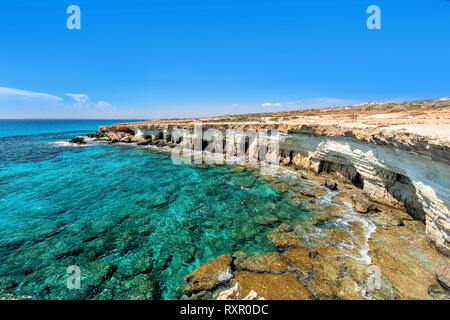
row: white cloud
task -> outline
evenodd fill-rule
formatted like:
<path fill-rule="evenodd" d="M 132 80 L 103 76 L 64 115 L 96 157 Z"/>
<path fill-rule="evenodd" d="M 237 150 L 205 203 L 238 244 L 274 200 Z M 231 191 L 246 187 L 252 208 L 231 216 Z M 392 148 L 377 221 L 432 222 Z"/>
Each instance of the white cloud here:
<path fill-rule="evenodd" d="M 262 106 L 265 107 L 281 107 L 282 105 L 283 104 L 276 102 L 278 103 L 265 102 L 267 103 L 263 103 Z"/>
<path fill-rule="evenodd" d="M 109 103 L 103 100 L 97 102 L 90 99 L 88 95 L 82 94 L 67 93 L 66 95 L 70 99 L 64 99 L 60 97 L 50 94 L 17 89 L 12 88 L 0 87 L 0 117 L 9 118 L 29 118 L 38 117 L 61 118 L 97 118 L 108 117 L 108 114 L 117 113 L 117 109 Z"/>
<path fill-rule="evenodd" d="M 321 97 L 319 98 L 308 99 L 297 101 L 296 100 L 295 106 L 298 108 L 319 108 L 324 107 L 322 108 L 331 107 L 336 107 L 352 105 L 359 102 L 359 101 L 351 99 L 331 98 L 325 97 Z"/>
<path fill-rule="evenodd" d="M 79 108 L 96 108 L 105 110 L 106 109 L 112 109 L 114 108 L 111 104 L 107 102 L 102 100 L 103 101 L 94 102 L 90 99 L 88 95 L 84 94 L 77 94 L 67 93 L 66 95 L 72 98 L 75 102 L 73 105 Z"/>
<path fill-rule="evenodd" d="M 10 97 L 14 98 L 35 99 L 41 99 L 54 102 L 57 102 L 62 100 L 62 98 L 49 94 L 24 90 L 16 89 L 12 88 L 0 87 L 0 97 L 4 97 L 8 98 Z"/>
<path fill-rule="evenodd" d="M 89 97 L 85 94 L 75 94 L 67 93 L 66 95 L 72 98 L 77 103 L 81 104 L 85 104 L 90 103 L 90 101 Z"/>
<path fill-rule="evenodd" d="M 277 102 L 275 103 L 267 102 L 262 104 L 261 106 L 266 107 L 276 107 L 281 108 L 279 107 L 287 108 L 291 110 L 305 109 L 310 108 L 331 107 L 335 107 L 351 105 L 359 102 L 360 101 L 350 99 L 330 98 L 322 97 L 324 98 L 316 98 L 293 101 L 289 101 L 284 103 Z"/>
<path fill-rule="evenodd" d="M 107 108 L 114 107 L 111 104 L 105 101 L 100 101 L 96 103 L 95 106 L 99 108 Z"/>

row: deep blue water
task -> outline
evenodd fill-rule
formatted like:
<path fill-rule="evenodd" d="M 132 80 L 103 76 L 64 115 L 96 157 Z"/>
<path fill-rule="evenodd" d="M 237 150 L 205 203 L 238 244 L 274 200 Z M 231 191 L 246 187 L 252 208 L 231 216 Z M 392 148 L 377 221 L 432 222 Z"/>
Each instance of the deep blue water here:
<path fill-rule="evenodd" d="M 35 299 L 135 299 L 139 298 L 168 299 L 180 298 L 184 276 L 203 263 L 221 254 L 243 250 L 247 252 L 266 252 L 275 250 L 265 234 L 280 224 L 309 215 L 306 211 L 275 187 L 272 180 L 258 174 L 256 169 L 229 166 L 175 165 L 171 162 L 170 154 L 149 148 L 93 143 L 80 147 L 71 146 L 66 141 L 75 136 L 95 132 L 98 125 L 107 125 L 116 121 L 88 121 L 0 120 L 0 294 L 27 295 Z M 68 275 L 66 271 L 71 264 L 81 268 L 81 290 L 68 290 L 66 286 Z M 278 217 L 276 222 L 260 223 L 274 216 Z"/>

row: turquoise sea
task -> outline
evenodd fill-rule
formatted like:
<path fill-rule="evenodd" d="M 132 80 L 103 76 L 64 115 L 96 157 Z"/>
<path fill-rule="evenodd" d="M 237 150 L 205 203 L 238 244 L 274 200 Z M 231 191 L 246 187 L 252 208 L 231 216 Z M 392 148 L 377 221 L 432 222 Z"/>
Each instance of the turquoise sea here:
<path fill-rule="evenodd" d="M 301 218 L 312 214 L 274 187 L 272 180 L 259 174 L 256 169 L 228 166 L 190 165 L 173 165 L 169 153 L 148 148 L 90 142 L 87 146 L 72 146 L 66 142 L 76 136 L 96 132 L 98 125 L 108 125 L 118 121 L 94 120 L 0 120 L 0 295 L 29 296 L 33 299 L 177 299 L 181 297 L 184 276 L 203 263 L 219 255 L 243 250 L 252 253 L 275 251 L 274 247 L 267 239 L 266 233 L 282 223 Z M 81 273 L 81 290 L 69 290 L 66 285 L 68 277 L 67 268 L 72 265 L 79 266 Z"/>

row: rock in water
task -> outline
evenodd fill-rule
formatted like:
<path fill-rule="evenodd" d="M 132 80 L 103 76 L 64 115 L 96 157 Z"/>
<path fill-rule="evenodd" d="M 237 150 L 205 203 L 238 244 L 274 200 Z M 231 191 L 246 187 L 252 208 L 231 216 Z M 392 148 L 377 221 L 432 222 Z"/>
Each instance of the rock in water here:
<path fill-rule="evenodd" d="M 87 142 L 83 139 L 85 138 L 79 137 L 77 137 L 72 139 L 71 138 L 70 143 L 74 144 L 83 145 L 87 144 L 85 143 Z"/>
<path fill-rule="evenodd" d="M 185 285 L 184 289 L 185 293 L 190 294 L 201 291 L 207 291 L 212 290 L 222 283 L 229 281 L 233 276 L 231 272 L 231 265 L 233 258 L 229 255 L 222 255 L 202 265 L 189 274 L 184 277 Z"/>
<path fill-rule="evenodd" d="M 438 282 L 445 288 L 448 290 L 450 290 L 450 265 L 438 265 L 440 266 L 436 267 L 435 272 Z"/>
<path fill-rule="evenodd" d="M 331 190 L 337 190 L 337 184 L 335 182 L 331 181 L 326 181 L 325 184 L 325 186 Z"/>
<path fill-rule="evenodd" d="M 284 223 L 277 228 L 267 233 L 268 240 L 272 242 L 275 247 L 280 250 L 302 247 L 303 245 L 300 239 L 297 235 L 293 230 L 291 226 Z"/>
<path fill-rule="evenodd" d="M 146 139 L 142 138 L 141 138 L 137 140 L 136 143 L 138 145 L 147 145 L 151 143 L 151 140 Z"/>

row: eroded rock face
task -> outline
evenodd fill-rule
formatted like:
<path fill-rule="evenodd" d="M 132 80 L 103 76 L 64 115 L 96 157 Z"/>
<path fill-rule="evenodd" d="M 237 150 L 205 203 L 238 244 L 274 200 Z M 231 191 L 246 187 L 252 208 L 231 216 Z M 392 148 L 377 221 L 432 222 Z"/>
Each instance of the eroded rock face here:
<path fill-rule="evenodd" d="M 440 266 L 436 267 L 435 271 L 437 279 L 442 286 L 448 290 L 450 290 L 450 265 L 438 265 Z"/>
<path fill-rule="evenodd" d="M 433 161 L 423 156 L 426 152 L 417 145 L 419 138 L 410 136 L 402 138 L 397 134 L 387 136 L 379 133 L 376 139 L 366 139 L 369 135 L 364 136 L 363 131 L 356 133 L 350 138 L 339 137 L 334 131 L 325 130 L 320 133 L 328 136 L 317 135 L 318 131 L 314 129 L 315 134 L 307 134 L 296 132 L 290 132 L 281 137 L 280 147 L 284 150 L 291 150 L 292 157 L 291 166 L 304 168 L 316 172 L 326 172 L 345 182 L 351 182 L 362 189 L 370 200 L 401 209 L 405 209 L 411 216 L 426 222 L 426 234 L 435 244 L 437 249 L 445 254 L 450 255 L 450 186 L 450 168 L 447 162 L 438 157 Z M 360 211 L 372 211 L 362 202 L 357 202 Z M 394 137 L 398 137 L 401 141 L 394 143 Z"/>
<path fill-rule="evenodd" d="M 221 130 L 225 135 L 226 129 L 243 129 L 266 130 L 277 129 L 281 134 L 279 147 L 280 151 L 279 163 L 297 169 L 304 169 L 319 174 L 325 172 L 342 181 L 349 182 L 362 189 L 370 200 L 398 208 L 404 208 L 412 217 L 426 222 L 426 236 L 433 241 L 440 252 L 450 255 L 450 147 L 447 142 L 414 134 L 368 127 L 348 127 L 336 125 L 275 124 L 203 123 L 203 130 L 212 129 Z M 177 142 L 171 142 L 173 130 L 177 128 L 194 130 L 193 120 L 181 120 L 179 121 L 159 121 L 139 123 L 118 124 L 108 127 L 99 127 L 98 136 L 106 138 L 111 142 L 135 142 L 173 147 Z M 358 201 L 355 205 L 360 212 L 370 212 L 371 208 L 363 201 Z"/>
<path fill-rule="evenodd" d="M 222 255 L 202 265 L 192 272 L 184 277 L 185 285 L 184 292 L 189 295 L 202 291 L 209 291 L 214 289 L 220 284 L 228 282 L 233 276 L 231 272 L 231 265 L 233 258 L 229 255 Z"/>

